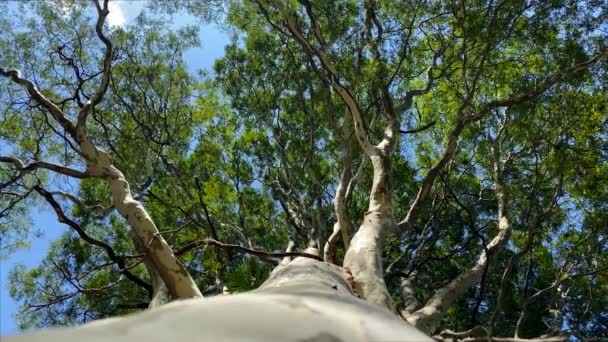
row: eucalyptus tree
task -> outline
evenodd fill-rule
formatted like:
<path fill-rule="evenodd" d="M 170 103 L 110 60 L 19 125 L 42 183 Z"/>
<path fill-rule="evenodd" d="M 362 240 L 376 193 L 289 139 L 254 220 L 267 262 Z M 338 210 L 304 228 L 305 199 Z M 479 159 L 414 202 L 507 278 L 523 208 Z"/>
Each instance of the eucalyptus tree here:
<path fill-rule="evenodd" d="M 12 294 L 23 302 L 22 327 L 72 324 L 152 308 L 149 313 L 58 333 L 52 338 L 187 338 L 191 333 L 224 340 L 251 338 L 285 340 L 420 340 L 423 333 L 445 340 L 558 340 L 605 335 L 608 328 L 606 222 L 608 187 L 606 91 L 606 4 L 590 1 L 460 1 L 214 1 L 151 2 L 152 12 L 126 28 L 107 28 L 108 1 L 67 2 L 58 7 L 42 1 L 16 21 L 3 19 L 1 74 L 6 78 L 2 124 L 2 219 L 14 223 L 0 230 L 4 239 L 26 233 L 26 206 L 42 199 L 70 229 L 52 247 L 40 267 L 14 270 L 11 278 Z M 185 49 L 198 44 L 194 27 L 171 31 L 157 10 L 217 18 L 233 32 L 233 40 L 215 66 L 215 76 L 189 74 L 181 57 Z M 262 322 L 259 312 L 266 312 L 278 320 Z M 164 306 L 166 302 L 189 298 L 193 300 Z M 296 322 L 298 326 L 289 331 L 281 325 Z"/>

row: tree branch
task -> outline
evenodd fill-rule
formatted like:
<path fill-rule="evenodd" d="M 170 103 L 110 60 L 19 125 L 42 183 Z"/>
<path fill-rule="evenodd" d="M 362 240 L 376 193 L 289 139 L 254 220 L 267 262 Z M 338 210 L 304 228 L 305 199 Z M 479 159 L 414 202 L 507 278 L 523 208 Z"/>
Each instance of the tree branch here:
<path fill-rule="evenodd" d="M 454 128 L 448 138 L 448 142 L 445 150 L 442 156 L 429 171 L 422 182 L 416 197 L 407 213 L 405 217 L 397 226 L 397 232 L 400 233 L 407 229 L 417 215 L 421 207 L 422 203 L 427 196 L 437 176 L 447 163 L 450 160 L 454 157 L 456 150 L 456 146 L 460 135 L 467 124 L 477 121 L 483 118 L 491 109 L 501 107 L 509 107 L 529 100 L 541 94 L 555 84 L 563 80 L 567 77 L 597 62 L 603 58 L 608 56 L 608 50 L 604 50 L 589 60 L 574 65 L 557 72 L 540 85 L 535 87 L 524 94 L 504 99 L 492 101 L 485 104 L 473 115 L 465 116 L 463 112 L 467 104 L 466 102 L 461 105 L 458 111 L 458 118 Z"/>
<path fill-rule="evenodd" d="M 437 121 L 433 121 L 429 123 L 417 128 L 408 130 L 400 130 L 400 133 L 405 134 L 412 134 L 421 132 L 425 130 L 434 126 L 435 126 L 436 122 Z"/>
<path fill-rule="evenodd" d="M 32 81 L 22 78 L 19 70 L 0 67 L 0 75 L 1 75 L 10 79 L 14 82 L 24 87 L 30 96 L 50 112 L 52 116 L 65 130 L 75 141 L 78 141 L 74 124 L 64 116 L 63 112 L 50 100 L 43 95 Z"/>
<path fill-rule="evenodd" d="M 86 172 L 76 170 L 63 166 L 56 164 L 43 161 L 36 161 L 26 165 L 19 159 L 14 157 L 0 156 L 0 162 L 6 163 L 10 163 L 14 165 L 16 170 L 24 173 L 31 172 L 37 169 L 45 169 L 49 170 L 68 176 L 76 178 L 83 179 L 93 177 Z"/>
<path fill-rule="evenodd" d="M 327 78 L 333 88 L 343 100 L 353 118 L 356 136 L 359 143 L 367 155 L 377 155 L 380 151 L 369 141 L 359 105 L 354 96 L 345 86 L 341 84 L 339 76 L 335 67 L 323 49 L 319 49 L 313 46 L 305 37 L 297 25 L 297 21 L 293 14 L 288 11 L 283 4 L 275 0 L 270 0 L 276 9 L 277 9 L 286 25 L 293 38 L 303 47 L 304 51 L 312 57 L 316 57 L 320 62 L 323 69 L 328 74 Z M 318 25 L 314 19 L 311 23 L 312 26 Z M 263 5 L 257 0 L 258 5 L 263 9 Z M 319 30 L 317 26 L 312 30 Z M 308 14 L 314 18 L 312 13 Z"/>
<path fill-rule="evenodd" d="M 465 119 L 465 123 L 468 123 L 480 120 L 485 115 L 492 109 L 502 107 L 510 107 L 530 100 L 543 93 L 554 85 L 568 77 L 594 64 L 604 58 L 608 56 L 608 50 L 603 50 L 588 60 L 558 71 L 542 83 L 531 89 L 527 92 L 523 94 L 489 102 L 485 104 L 483 104 L 476 114 L 469 116 Z"/>
<path fill-rule="evenodd" d="M 54 210 L 60 223 L 67 224 L 71 228 L 85 241 L 104 250 L 110 259 L 115 262 L 121 272 L 125 277 L 146 290 L 150 295 L 152 292 L 152 286 L 128 270 L 125 262 L 125 258 L 116 254 L 113 248 L 108 244 L 102 241 L 96 239 L 87 234 L 85 230 L 77 223 L 66 216 L 63 210 L 52 194 L 39 185 L 34 186 L 34 190 L 44 197 Z"/>
<path fill-rule="evenodd" d="M 83 106 L 78 115 L 77 127 L 85 126 L 87 117 L 91 111 L 103 98 L 108 88 L 109 82 L 111 75 L 111 65 L 113 54 L 113 47 L 111 41 L 103 34 L 103 27 L 105 20 L 109 13 L 108 4 L 108 0 L 103 0 L 103 9 L 98 1 L 99 0 L 92 0 L 95 5 L 98 15 L 98 17 L 95 30 L 97 35 L 105 46 L 105 50 L 103 64 L 103 69 L 101 83 L 92 98 Z"/>
<path fill-rule="evenodd" d="M 498 208 L 497 218 L 498 220 L 498 231 L 492 240 L 485 246 L 476 263 L 473 267 L 463 272 L 445 286 L 438 290 L 425 304 L 422 308 L 408 317 L 408 321 L 424 332 L 431 333 L 437 328 L 442 318 L 455 301 L 472 286 L 480 281 L 488 267 L 492 264 L 495 257 L 507 240 L 511 229 L 508 211 L 508 204 L 507 195 L 503 179 L 503 166 L 501 163 L 501 149 L 498 137 L 492 141 L 492 164 L 497 204 Z"/>
<path fill-rule="evenodd" d="M 273 258 L 296 257 L 302 257 L 311 258 L 319 261 L 323 261 L 323 258 L 319 256 L 307 253 L 295 252 L 280 252 L 274 253 L 250 248 L 235 244 L 228 244 L 212 239 L 207 238 L 195 241 L 189 243 L 175 252 L 175 256 L 179 256 L 189 251 L 202 245 L 211 245 L 225 249 L 253 255 L 265 258 Z"/>

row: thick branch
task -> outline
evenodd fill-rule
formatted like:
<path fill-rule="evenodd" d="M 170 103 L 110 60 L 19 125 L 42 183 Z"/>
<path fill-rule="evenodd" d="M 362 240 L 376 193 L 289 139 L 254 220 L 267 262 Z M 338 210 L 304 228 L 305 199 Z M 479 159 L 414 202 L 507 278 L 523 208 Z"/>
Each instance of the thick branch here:
<path fill-rule="evenodd" d="M 400 284 L 399 286 L 401 299 L 403 304 L 403 309 L 401 313 L 405 318 L 409 317 L 419 306 L 420 304 L 418 300 L 415 295 L 413 280 L 417 272 L 412 272 L 408 277 L 402 276 L 400 279 Z"/>
<path fill-rule="evenodd" d="M 146 210 L 141 203 L 134 199 L 127 180 L 123 173 L 113 165 L 108 153 L 96 147 L 87 135 L 86 128 L 84 124 L 88 110 L 82 111 L 79 117 L 79 124 L 76 126 L 66 118 L 59 108 L 41 94 L 32 82 L 21 78 L 18 71 L 0 68 L 0 74 L 25 87 L 31 96 L 49 110 L 54 118 L 70 135 L 79 145 L 80 153 L 86 161 L 87 170 L 86 174 L 102 179 L 107 182 L 111 189 L 112 203 L 117 210 L 128 222 L 136 238 L 141 241 L 144 248 L 145 256 L 150 258 L 151 264 L 160 275 L 163 281 L 169 290 L 172 298 L 176 299 L 198 297 L 202 296 L 193 279 L 174 254 L 171 248 L 160 234 L 155 224 Z M 106 46 L 104 68 L 107 72 L 102 77 L 102 83 L 96 94 L 95 104 L 101 100 L 107 88 L 107 80 L 109 76 L 109 63 L 111 59 L 111 44 L 101 31 L 105 18 L 108 14 L 107 7 L 108 0 L 104 0 L 104 8 L 100 7 L 99 3 L 95 2 L 99 15 L 96 28 L 98 36 Z"/>
<path fill-rule="evenodd" d="M 44 96 L 33 82 L 27 79 L 21 78 L 20 71 L 15 69 L 8 69 L 0 67 L 0 75 L 1 75 L 10 79 L 14 82 L 24 87 L 30 96 L 50 112 L 52 116 L 65 130 L 75 141 L 76 139 L 76 132 L 74 124 L 64 116 L 63 112 L 54 103 Z"/>
<path fill-rule="evenodd" d="M 351 223 L 347 212 L 348 186 L 353 179 L 352 170 L 352 153 L 349 144 L 349 138 L 351 131 L 350 121 L 345 119 L 344 125 L 339 132 L 341 140 L 341 172 L 333 202 L 336 219 L 332 233 L 326 243 L 324 250 L 324 258 L 326 262 L 336 263 L 335 257 L 336 255 L 336 245 L 340 235 L 344 243 L 344 251 L 348 250 L 351 237 Z"/>

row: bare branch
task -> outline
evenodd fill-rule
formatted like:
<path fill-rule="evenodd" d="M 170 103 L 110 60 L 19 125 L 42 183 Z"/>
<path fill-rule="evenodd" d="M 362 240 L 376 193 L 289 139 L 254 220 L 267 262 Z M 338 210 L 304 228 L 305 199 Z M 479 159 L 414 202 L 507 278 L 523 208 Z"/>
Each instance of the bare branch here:
<path fill-rule="evenodd" d="M 193 249 L 203 245 L 211 245 L 229 250 L 232 250 L 265 258 L 273 258 L 296 257 L 302 257 L 311 258 L 320 261 L 324 259 L 319 256 L 308 253 L 294 252 L 280 252 L 274 253 L 261 250 L 258 250 L 234 244 L 228 244 L 212 239 L 205 239 L 194 241 L 179 249 L 174 254 L 178 256 L 183 254 Z"/>
<path fill-rule="evenodd" d="M 19 159 L 14 157 L 0 156 L 0 162 L 6 163 L 10 163 L 14 165 L 16 170 L 24 173 L 31 172 L 37 169 L 45 169 L 49 170 L 68 176 L 81 179 L 93 177 L 85 172 L 80 171 L 56 164 L 43 161 L 36 161 L 26 165 Z"/>
<path fill-rule="evenodd" d="M 473 115 L 469 116 L 465 119 L 465 123 L 477 121 L 487 114 L 492 109 L 502 107 L 510 107 L 530 100 L 543 93 L 554 85 L 562 81 L 568 77 L 594 64 L 604 58 L 608 57 L 608 50 L 604 50 L 588 60 L 558 71 L 542 83 L 529 90 L 529 91 L 523 94 L 489 102 L 482 105 L 480 109 Z"/>
<path fill-rule="evenodd" d="M 400 133 L 405 134 L 413 134 L 421 132 L 434 126 L 435 126 L 436 122 L 437 121 L 433 121 L 429 123 L 417 128 L 408 130 L 400 130 Z"/>
<path fill-rule="evenodd" d="M 143 288 L 151 294 L 152 289 L 151 285 L 146 282 L 128 270 L 125 262 L 125 258 L 116 254 L 114 250 L 111 246 L 104 242 L 96 239 L 87 234 L 85 230 L 77 223 L 66 216 L 63 210 L 52 194 L 39 185 L 34 186 L 34 190 L 44 197 L 54 210 L 60 223 L 66 224 L 75 231 L 76 231 L 81 238 L 88 243 L 103 249 L 111 260 L 115 262 L 122 274 L 127 278 Z"/>
<path fill-rule="evenodd" d="M 83 106 L 79 112 L 77 126 L 85 126 L 87 117 L 91 111 L 103 98 L 108 88 L 111 72 L 111 65 L 113 54 L 113 47 L 111 41 L 103 34 L 103 27 L 105 20 L 109 13 L 108 6 L 108 0 L 103 0 L 103 9 L 97 0 L 91 0 L 94 2 L 98 15 L 96 26 L 96 34 L 105 46 L 105 50 L 103 64 L 103 69 L 101 83 L 92 98 Z"/>

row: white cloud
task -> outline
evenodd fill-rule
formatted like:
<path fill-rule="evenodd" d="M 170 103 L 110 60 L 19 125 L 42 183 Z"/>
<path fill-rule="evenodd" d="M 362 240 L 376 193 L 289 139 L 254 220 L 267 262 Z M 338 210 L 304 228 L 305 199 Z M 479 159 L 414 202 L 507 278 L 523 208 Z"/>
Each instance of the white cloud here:
<path fill-rule="evenodd" d="M 108 24 L 112 26 L 121 26 L 125 24 L 127 20 L 126 20 L 123 9 L 121 6 L 122 2 L 114 2 L 112 1 L 108 3 L 109 9 L 109 14 L 107 18 Z"/>

